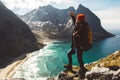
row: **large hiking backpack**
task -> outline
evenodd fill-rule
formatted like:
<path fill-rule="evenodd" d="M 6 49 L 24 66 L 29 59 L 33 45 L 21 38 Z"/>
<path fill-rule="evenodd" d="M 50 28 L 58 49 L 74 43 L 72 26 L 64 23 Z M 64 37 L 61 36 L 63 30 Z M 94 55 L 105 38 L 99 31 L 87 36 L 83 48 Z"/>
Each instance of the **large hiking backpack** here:
<path fill-rule="evenodd" d="M 80 28 L 79 27 L 75 29 L 78 32 L 76 35 L 73 36 L 75 42 L 75 45 L 76 47 L 80 47 L 83 48 L 84 51 L 86 51 L 92 48 L 93 36 L 92 36 L 92 31 L 89 26 L 80 27 Z M 81 40 L 82 37 L 82 40 Z M 85 32 L 84 32 L 85 31 Z M 84 35 L 85 34 L 85 35 Z M 80 41 L 81 41 L 81 42 Z M 80 42 L 80 43 L 79 42 Z"/>
<path fill-rule="evenodd" d="M 92 48 L 93 37 L 92 32 L 92 31 L 88 25 L 87 27 L 88 31 L 87 36 L 87 41 L 86 45 L 83 46 L 83 49 L 86 51 Z"/>
<path fill-rule="evenodd" d="M 88 27 L 87 26 L 88 30 L 88 38 L 87 36 L 88 40 L 88 43 L 91 44 L 92 44 L 93 40 L 92 30 Z"/>

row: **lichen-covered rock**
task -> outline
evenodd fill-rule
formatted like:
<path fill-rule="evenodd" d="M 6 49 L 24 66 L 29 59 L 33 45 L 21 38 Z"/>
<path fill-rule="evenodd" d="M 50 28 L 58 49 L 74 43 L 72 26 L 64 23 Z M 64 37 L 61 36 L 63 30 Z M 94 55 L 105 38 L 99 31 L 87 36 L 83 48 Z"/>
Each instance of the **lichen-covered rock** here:
<path fill-rule="evenodd" d="M 95 80 L 93 79 L 98 80 L 119 80 L 120 78 L 120 69 L 116 70 L 118 71 L 110 70 L 109 68 L 101 67 L 93 67 L 92 70 L 87 72 L 86 75 L 86 79 L 89 80 Z"/>

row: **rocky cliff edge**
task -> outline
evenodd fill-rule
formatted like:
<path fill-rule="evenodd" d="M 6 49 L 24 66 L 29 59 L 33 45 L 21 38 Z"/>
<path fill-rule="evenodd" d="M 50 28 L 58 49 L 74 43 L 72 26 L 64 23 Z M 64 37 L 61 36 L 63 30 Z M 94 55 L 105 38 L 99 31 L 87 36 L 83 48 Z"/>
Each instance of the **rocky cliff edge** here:
<path fill-rule="evenodd" d="M 109 55 L 106 57 L 99 60 L 98 61 L 87 64 L 85 64 L 85 66 L 88 70 L 85 75 L 85 78 L 81 79 L 80 78 L 81 73 L 80 75 L 79 71 L 81 69 L 77 66 L 73 66 L 73 70 L 77 73 L 73 73 L 69 71 L 65 72 L 67 71 L 61 71 L 56 78 L 48 78 L 48 80 L 120 80 L 120 61 L 119 63 L 120 59 L 120 51 L 117 51 L 113 53 L 114 54 Z"/>

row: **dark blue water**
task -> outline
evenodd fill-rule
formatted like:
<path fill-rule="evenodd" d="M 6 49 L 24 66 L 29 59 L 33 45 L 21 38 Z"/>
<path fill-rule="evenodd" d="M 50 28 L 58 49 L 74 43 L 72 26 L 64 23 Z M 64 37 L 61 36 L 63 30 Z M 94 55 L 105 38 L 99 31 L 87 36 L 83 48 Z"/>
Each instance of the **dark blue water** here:
<path fill-rule="evenodd" d="M 93 48 L 86 52 L 84 52 L 83 57 L 85 63 L 87 63 L 95 61 L 101 58 L 105 57 L 110 54 L 114 52 L 115 51 L 120 49 L 120 42 L 119 44 L 120 39 L 120 35 L 117 35 L 117 36 L 104 39 L 99 41 L 95 41 L 93 44 Z M 66 54 L 67 52 L 70 48 L 71 43 L 70 42 L 64 43 L 66 42 L 61 42 L 57 43 L 53 43 L 55 44 L 59 44 L 60 45 L 54 47 L 59 47 L 63 49 L 60 51 L 64 52 L 59 54 L 58 52 L 58 55 L 64 57 L 62 58 L 66 57 L 67 58 Z M 73 63 L 74 65 L 78 65 L 76 54 L 73 56 Z M 62 62 L 67 63 L 67 60 L 65 59 L 62 60 L 64 61 Z"/>
<path fill-rule="evenodd" d="M 18 70 L 14 77 L 21 78 L 21 77 L 24 78 L 33 79 L 38 78 L 36 79 L 44 80 L 45 77 L 57 75 L 58 73 L 64 69 L 63 66 L 63 65 L 68 63 L 67 53 L 70 48 L 71 42 L 55 42 L 51 44 L 48 44 L 47 46 L 40 50 L 33 53 L 33 56 L 26 61 L 20 68 L 19 70 L 21 70 L 19 71 Z M 120 35 L 118 35 L 116 36 L 104 39 L 99 41 L 95 41 L 93 44 L 93 48 L 90 50 L 86 52 L 85 51 L 83 55 L 84 63 L 89 63 L 100 59 L 101 58 L 105 57 L 110 54 L 120 49 Z M 78 65 L 76 54 L 74 55 L 73 56 L 73 65 Z M 19 72 L 22 71 L 25 71 L 23 72 Z"/>

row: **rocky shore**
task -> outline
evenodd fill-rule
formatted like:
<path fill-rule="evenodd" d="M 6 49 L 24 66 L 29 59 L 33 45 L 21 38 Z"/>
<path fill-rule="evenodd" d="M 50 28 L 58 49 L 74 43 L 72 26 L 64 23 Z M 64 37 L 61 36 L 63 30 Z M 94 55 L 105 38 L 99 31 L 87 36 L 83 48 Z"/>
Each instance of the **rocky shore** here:
<path fill-rule="evenodd" d="M 80 68 L 77 66 L 73 66 L 73 68 L 74 72 L 77 72 L 75 73 L 74 73 L 70 71 L 61 71 L 58 75 L 57 77 L 53 78 L 48 78 L 47 80 L 120 80 L 120 62 L 119 64 L 120 58 L 120 51 L 117 51 L 113 53 L 114 54 L 109 55 L 106 57 L 99 60 L 98 61 L 87 64 L 85 64 L 85 66 L 88 70 L 85 75 L 85 76 L 86 77 L 81 79 L 80 76 L 83 75 L 79 73 Z"/>
<path fill-rule="evenodd" d="M 25 54 L 21 54 L 20 56 L 13 58 L 14 59 L 9 62 L 11 63 L 8 63 L 8 65 L 2 68 L 0 68 L 0 80 L 25 80 L 27 79 L 21 78 L 17 79 L 19 78 L 13 78 L 13 76 L 15 73 L 17 68 L 18 68 L 26 61 L 32 56 L 32 53 L 27 53 Z M 42 48 L 41 49 L 46 45 L 51 43 L 55 41 L 56 40 L 52 40 L 48 38 L 44 37 L 43 36 L 40 40 L 39 37 L 41 37 L 40 34 L 37 33 L 36 35 L 37 37 L 38 40 L 39 38 L 38 42 L 42 42 L 43 44 Z M 33 32 L 35 35 L 34 31 Z"/>

